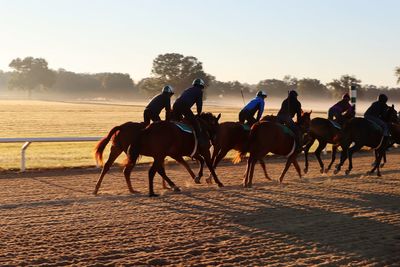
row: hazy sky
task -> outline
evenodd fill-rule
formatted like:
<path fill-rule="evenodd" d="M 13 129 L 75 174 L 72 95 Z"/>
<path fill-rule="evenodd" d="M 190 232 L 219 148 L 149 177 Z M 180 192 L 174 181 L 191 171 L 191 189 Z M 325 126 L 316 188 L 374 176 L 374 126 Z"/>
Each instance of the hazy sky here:
<path fill-rule="evenodd" d="M 365 84 L 395 86 L 394 68 L 400 65 L 400 0 L 394 0 L 225 0 L 115 0 L 111 1 L 87 0 L 74 1 L 50 0 L 0 0 L 0 69 L 9 70 L 8 65 L 12 58 L 30 56 L 46 58 L 52 69 L 64 68 L 76 72 L 118 72 L 129 73 L 135 81 L 149 75 L 153 59 L 159 54 L 173 52 L 194 56 L 203 62 L 205 71 L 222 81 L 235 80 L 252 83 L 268 78 L 281 78 L 288 74 L 301 78 L 306 77 L 319 79 L 325 83 L 344 74 L 356 75 Z"/>

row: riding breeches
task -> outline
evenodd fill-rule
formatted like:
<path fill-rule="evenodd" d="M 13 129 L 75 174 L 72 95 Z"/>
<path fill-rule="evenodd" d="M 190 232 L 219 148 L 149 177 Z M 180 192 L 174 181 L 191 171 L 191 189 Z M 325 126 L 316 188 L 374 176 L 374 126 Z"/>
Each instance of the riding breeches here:
<path fill-rule="evenodd" d="M 383 129 L 383 135 L 385 136 L 389 136 L 389 129 L 387 123 L 382 120 L 379 118 L 375 116 L 367 115 L 365 115 L 364 118 L 374 122 L 378 125 Z"/>
<path fill-rule="evenodd" d="M 242 109 L 239 114 L 239 122 L 245 124 L 243 123 L 247 122 L 246 124 L 250 125 L 249 126 L 253 125 L 257 121 L 250 112 L 246 109 Z"/>
<path fill-rule="evenodd" d="M 144 115 L 144 121 L 145 125 L 149 125 L 151 120 L 152 121 L 154 122 L 156 121 L 160 121 L 161 119 L 159 115 L 154 113 L 154 112 L 149 109 L 145 109 L 144 112 L 143 117 Z"/>

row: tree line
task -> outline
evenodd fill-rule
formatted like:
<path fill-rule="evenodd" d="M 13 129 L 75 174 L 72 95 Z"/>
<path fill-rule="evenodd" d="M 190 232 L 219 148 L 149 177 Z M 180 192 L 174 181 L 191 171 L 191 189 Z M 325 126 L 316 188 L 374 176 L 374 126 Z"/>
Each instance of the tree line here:
<path fill-rule="evenodd" d="M 255 84 L 240 83 L 239 81 L 222 82 L 217 80 L 213 75 L 206 73 L 203 69 L 203 64 L 196 57 L 183 55 L 176 53 L 166 53 L 158 56 L 154 59 L 150 76 L 135 83 L 128 73 L 77 73 L 63 69 L 53 70 L 49 68 L 46 60 L 42 58 L 27 57 L 23 59 L 17 58 L 12 60 L 9 65 L 12 71 L 6 72 L 0 70 L 0 90 L 24 90 L 30 98 L 33 92 L 45 92 L 74 97 L 104 97 L 130 99 L 141 97 L 149 97 L 159 92 L 164 85 L 169 84 L 175 88 L 177 96 L 190 85 L 192 80 L 196 78 L 202 78 L 207 84 L 206 97 L 232 98 L 241 97 L 241 95 L 252 95 L 259 90 L 265 90 L 271 97 L 285 97 L 289 90 L 296 89 L 302 97 L 321 99 L 327 99 L 338 98 L 349 89 L 350 85 L 356 85 L 358 89 L 358 97 L 362 100 L 372 100 L 380 93 L 385 93 L 393 100 L 400 100 L 400 88 L 378 87 L 374 85 L 366 85 L 354 76 L 346 74 L 324 85 L 319 79 L 309 78 L 300 79 L 288 75 L 280 79 L 265 79 Z M 396 67 L 394 73 L 397 78 L 397 82 L 400 83 L 400 67 Z"/>

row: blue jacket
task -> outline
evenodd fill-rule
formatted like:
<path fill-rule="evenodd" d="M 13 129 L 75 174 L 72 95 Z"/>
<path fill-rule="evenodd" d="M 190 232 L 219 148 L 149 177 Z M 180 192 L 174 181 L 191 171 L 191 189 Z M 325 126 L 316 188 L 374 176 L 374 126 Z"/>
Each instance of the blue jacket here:
<path fill-rule="evenodd" d="M 175 100 L 174 106 L 177 106 L 189 108 L 190 109 L 196 102 L 197 112 L 199 115 L 202 111 L 203 97 L 203 88 L 198 86 L 194 86 L 189 88 L 184 91 L 183 92 L 180 97 Z"/>
<path fill-rule="evenodd" d="M 243 110 L 247 110 L 252 116 L 258 111 L 256 120 L 257 119 L 258 121 L 261 117 L 263 113 L 264 109 L 264 98 L 260 97 L 256 97 L 250 101 L 243 109 Z"/>

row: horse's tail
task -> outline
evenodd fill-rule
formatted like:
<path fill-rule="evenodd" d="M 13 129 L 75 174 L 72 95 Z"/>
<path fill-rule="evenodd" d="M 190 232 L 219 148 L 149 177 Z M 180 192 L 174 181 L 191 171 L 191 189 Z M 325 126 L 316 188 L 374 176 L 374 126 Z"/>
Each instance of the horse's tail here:
<path fill-rule="evenodd" d="M 251 130 L 247 139 L 244 143 L 242 147 L 236 154 L 232 161 L 235 164 L 240 163 L 242 159 L 246 156 L 247 152 L 249 152 L 250 146 L 256 139 L 257 133 L 257 128 L 259 127 L 260 123 L 255 123 L 251 128 Z"/>
<path fill-rule="evenodd" d="M 97 163 L 100 163 L 100 165 L 103 165 L 103 152 L 105 148 L 114 134 L 118 131 L 120 130 L 120 126 L 115 126 L 117 127 L 112 128 L 108 134 L 108 135 L 101 139 L 97 144 L 94 150 L 94 156 L 96 160 Z"/>

